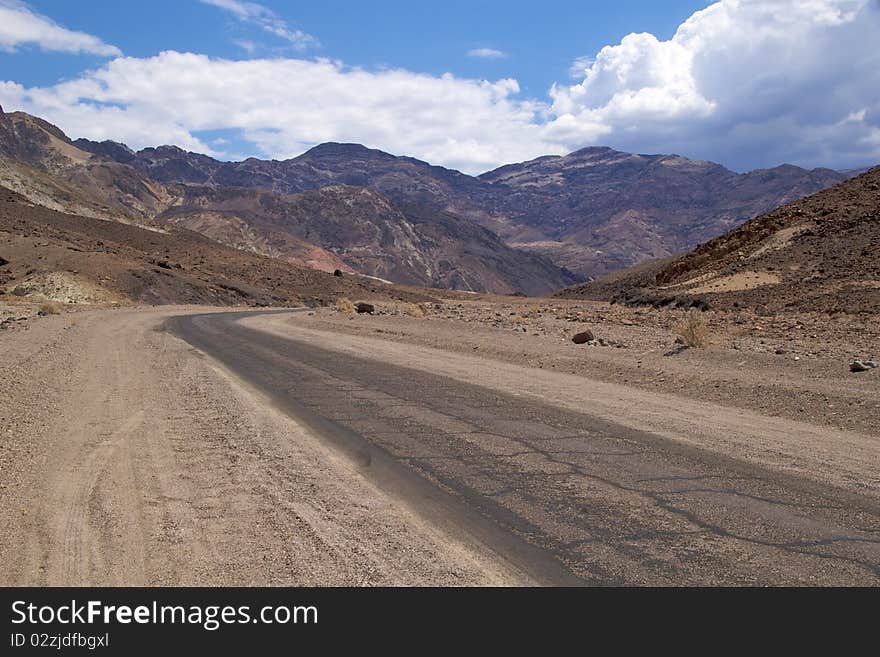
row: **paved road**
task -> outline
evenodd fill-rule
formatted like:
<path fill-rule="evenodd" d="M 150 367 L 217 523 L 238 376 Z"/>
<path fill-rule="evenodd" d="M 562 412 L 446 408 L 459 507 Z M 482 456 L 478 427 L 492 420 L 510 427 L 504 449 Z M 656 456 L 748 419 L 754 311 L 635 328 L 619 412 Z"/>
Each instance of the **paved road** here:
<path fill-rule="evenodd" d="M 573 412 L 480 386 L 478 372 L 470 385 L 419 369 L 389 365 L 368 357 L 353 357 L 240 325 L 236 320 L 252 312 L 173 317 L 167 329 L 218 360 L 238 376 L 269 394 L 276 404 L 361 464 L 361 472 L 459 540 L 480 542 L 539 581 L 555 585 L 689 584 L 693 585 L 880 584 L 880 502 L 874 497 L 857 495 L 591 417 L 589 408 Z"/>

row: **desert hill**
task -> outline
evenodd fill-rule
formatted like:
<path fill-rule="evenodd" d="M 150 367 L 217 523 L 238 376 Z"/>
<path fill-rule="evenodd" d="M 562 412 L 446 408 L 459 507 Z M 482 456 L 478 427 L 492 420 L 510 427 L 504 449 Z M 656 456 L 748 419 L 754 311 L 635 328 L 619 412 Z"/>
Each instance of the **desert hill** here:
<path fill-rule="evenodd" d="M 134 168 L 110 158 L 98 157 L 75 146 L 62 131 L 50 123 L 22 112 L 6 113 L 0 107 L 0 185 L 20 193 L 39 204 L 60 211 L 130 223 L 148 223 L 152 217 L 171 201 L 164 187 Z"/>
<path fill-rule="evenodd" d="M 880 166 L 836 186 L 764 214 L 721 236 L 706 242 L 681 257 L 657 262 L 564 290 L 558 295 L 567 298 L 615 298 L 622 302 L 662 305 L 697 299 L 716 307 L 747 307 L 767 312 L 791 309 L 832 313 L 880 313 Z"/>
<path fill-rule="evenodd" d="M 67 303 L 127 304 L 132 302 L 152 304 L 178 303 L 193 304 L 271 306 L 318 305 L 329 303 L 341 296 L 404 299 L 412 302 L 431 298 L 422 291 L 405 289 L 356 276 L 339 277 L 222 245 L 197 233 L 176 227 L 160 230 L 62 213 L 39 206 L 9 190 L 0 194 L 0 287 L 15 295 L 35 295 Z"/>

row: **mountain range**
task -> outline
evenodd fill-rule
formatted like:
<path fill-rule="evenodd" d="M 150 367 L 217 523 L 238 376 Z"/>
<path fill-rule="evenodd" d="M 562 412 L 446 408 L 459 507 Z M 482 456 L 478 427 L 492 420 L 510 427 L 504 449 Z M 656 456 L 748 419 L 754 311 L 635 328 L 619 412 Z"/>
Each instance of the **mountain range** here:
<path fill-rule="evenodd" d="M 477 177 L 355 144 L 322 144 L 291 160 L 225 162 L 169 145 L 135 151 L 120 143 L 69 139 L 60 129 L 34 116 L 0 111 L 0 183 L 33 202 L 58 211 L 161 229 L 172 226 L 197 232 L 229 246 L 324 271 L 338 269 L 402 283 L 479 292 L 542 294 L 648 260 L 685 251 L 773 208 L 841 182 L 854 174 L 824 169 L 805 170 L 791 165 L 739 174 L 713 163 L 671 155 L 638 155 L 597 147 L 502 167 Z"/>

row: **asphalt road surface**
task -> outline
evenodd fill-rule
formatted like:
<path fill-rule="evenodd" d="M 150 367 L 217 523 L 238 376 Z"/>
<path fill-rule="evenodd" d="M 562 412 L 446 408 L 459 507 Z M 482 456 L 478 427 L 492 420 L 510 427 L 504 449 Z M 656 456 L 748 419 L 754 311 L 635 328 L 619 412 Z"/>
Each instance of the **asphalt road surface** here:
<path fill-rule="evenodd" d="M 223 313 L 173 317 L 165 328 L 217 360 L 238 377 L 267 394 L 275 404 L 360 465 L 360 472 L 456 540 L 477 542 L 539 582 L 554 585 L 682 584 L 687 585 L 880 584 L 880 504 L 876 498 L 832 487 L 593 417 L 588 406 L 578 413 L 483 386 L 476 371 L 471 384 L 440 376 L 418 366 L 402 367 L 368 357 L 353 356 L 241 325 L 237 320 L 254 313 Z"/>

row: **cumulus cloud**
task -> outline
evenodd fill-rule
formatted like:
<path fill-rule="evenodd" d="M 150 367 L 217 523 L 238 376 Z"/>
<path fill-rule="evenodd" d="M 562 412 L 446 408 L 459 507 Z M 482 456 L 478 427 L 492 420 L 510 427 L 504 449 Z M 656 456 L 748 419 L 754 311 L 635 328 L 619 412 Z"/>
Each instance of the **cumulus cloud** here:
<path fill-rule="evenodd" d="M 85 53 L 103 56 L 116 56 L 122 53 L 117 47 L 104 43 L 101 39 L 83 32 L 69 30 L 57 24 L 49 18 L 36 13 L 23 3 L 16 0 L 0 0 L 0 50 L 13 52 L 23 45 L 34 45 L 43 50 L 72 53 Z"/>
<path fill-rule="evenodd" d="M 256 154 L 277 158 L 293 157 L 319 142 L 334 141 L 355 142 L 477 173 L 503 162 L 525 159 L 544 152 L 563 153 L 562 145 L 542 140 L 539 117 L 545 106 L 517 98 L 520 88 L 515 80 L 504 79 L 493 82 L 418 74 L 403 70 L 366 71 L 327 60 L 269 59 L 233 61 L 186 53 L 166 52 L 150 58 L 119 58 L 80 77 L 48 87 L 26 88 L 16 84 L 0 85 L 0 102 L 6 107 L 18 107 L 47 118 L 72 135 L 124 141 L 135 148 L 169 142 L 193 150 L 212 153 L 210 145 L 197 139 L 198 132 L 222 129 L 239 130 L 244 139 L 254 144 Z"/>
<path fill-rule="evenodd" d="M 657 152 L 675 151 L 715 159 L 742 168 L 792 161 L 808 165 L 848 165 L 879 160 L 878 131 L 880 124 L 880 65 L 876 45 L 880 40 L 880 14 L 877 3 L 864 0 L 724 0 L 692 15 L 669 40 L 662 41 L 650 34 L 629 34 L 618 44 L 603 48 L 585 70 L 581 83 L 569 86 L 555 85 L 551 91 L 553 120 L 548 124 L 546 138 L 569 143 L 606 141 L 621 148 Z"/>
<path fill-rule="evenodd" d="M 478 58 L 495 59 L 508 57 L 506 52 L 491 48 L 487 48 L 478 48 L 467 51 L 467 56 Z"/>
<path fill-rule="evenodd" d="M 204 4 L 210 5 L 224 10 L 232 14 L 237 20 L 255 25 L 264 31 L 287 41 L 297 50 L 303 50 L 320 45 L 317 38 L 301 30 L 292 28 L 272 10 L 260 4 L 238 0 L 199 0 Z"/>
<path fill-rule="evenodd" d="M 323 141 L 351 141 L 475 173 L 506 163 L 598 144 L 639 152 L 669 152 L 715 160 L 740 170 L 789 162 L 806 166 L 854 167 L 880 161 L 880 10 L 875 0 L 724 0 L 690 16 L 668 41 L 647 33 L 631 34 L 577 63 L 580 78 L 553 86 L 546 100 L 524 98 L 515 79 L 484 81 L 395 70 L 368 71 L 325 59 L 257 59 L 234 61 L 169 51 L 150 58 L 119 58 L 75 78 L 51 86 L 28 88 L 14 81 L 0 82 L 0 104 L 44 116 L 74 136 L 125 141 L 135 148 L 167 142 L 208 153 L 224 144 L 198 138 L 203 131 L 228 130 L 238 137 L 237 150 L 250 143 L 256 156 L 290 158 Z M 210 0 L 232 11 L 258 12 L 252 4 L 232 0 Z"/>

